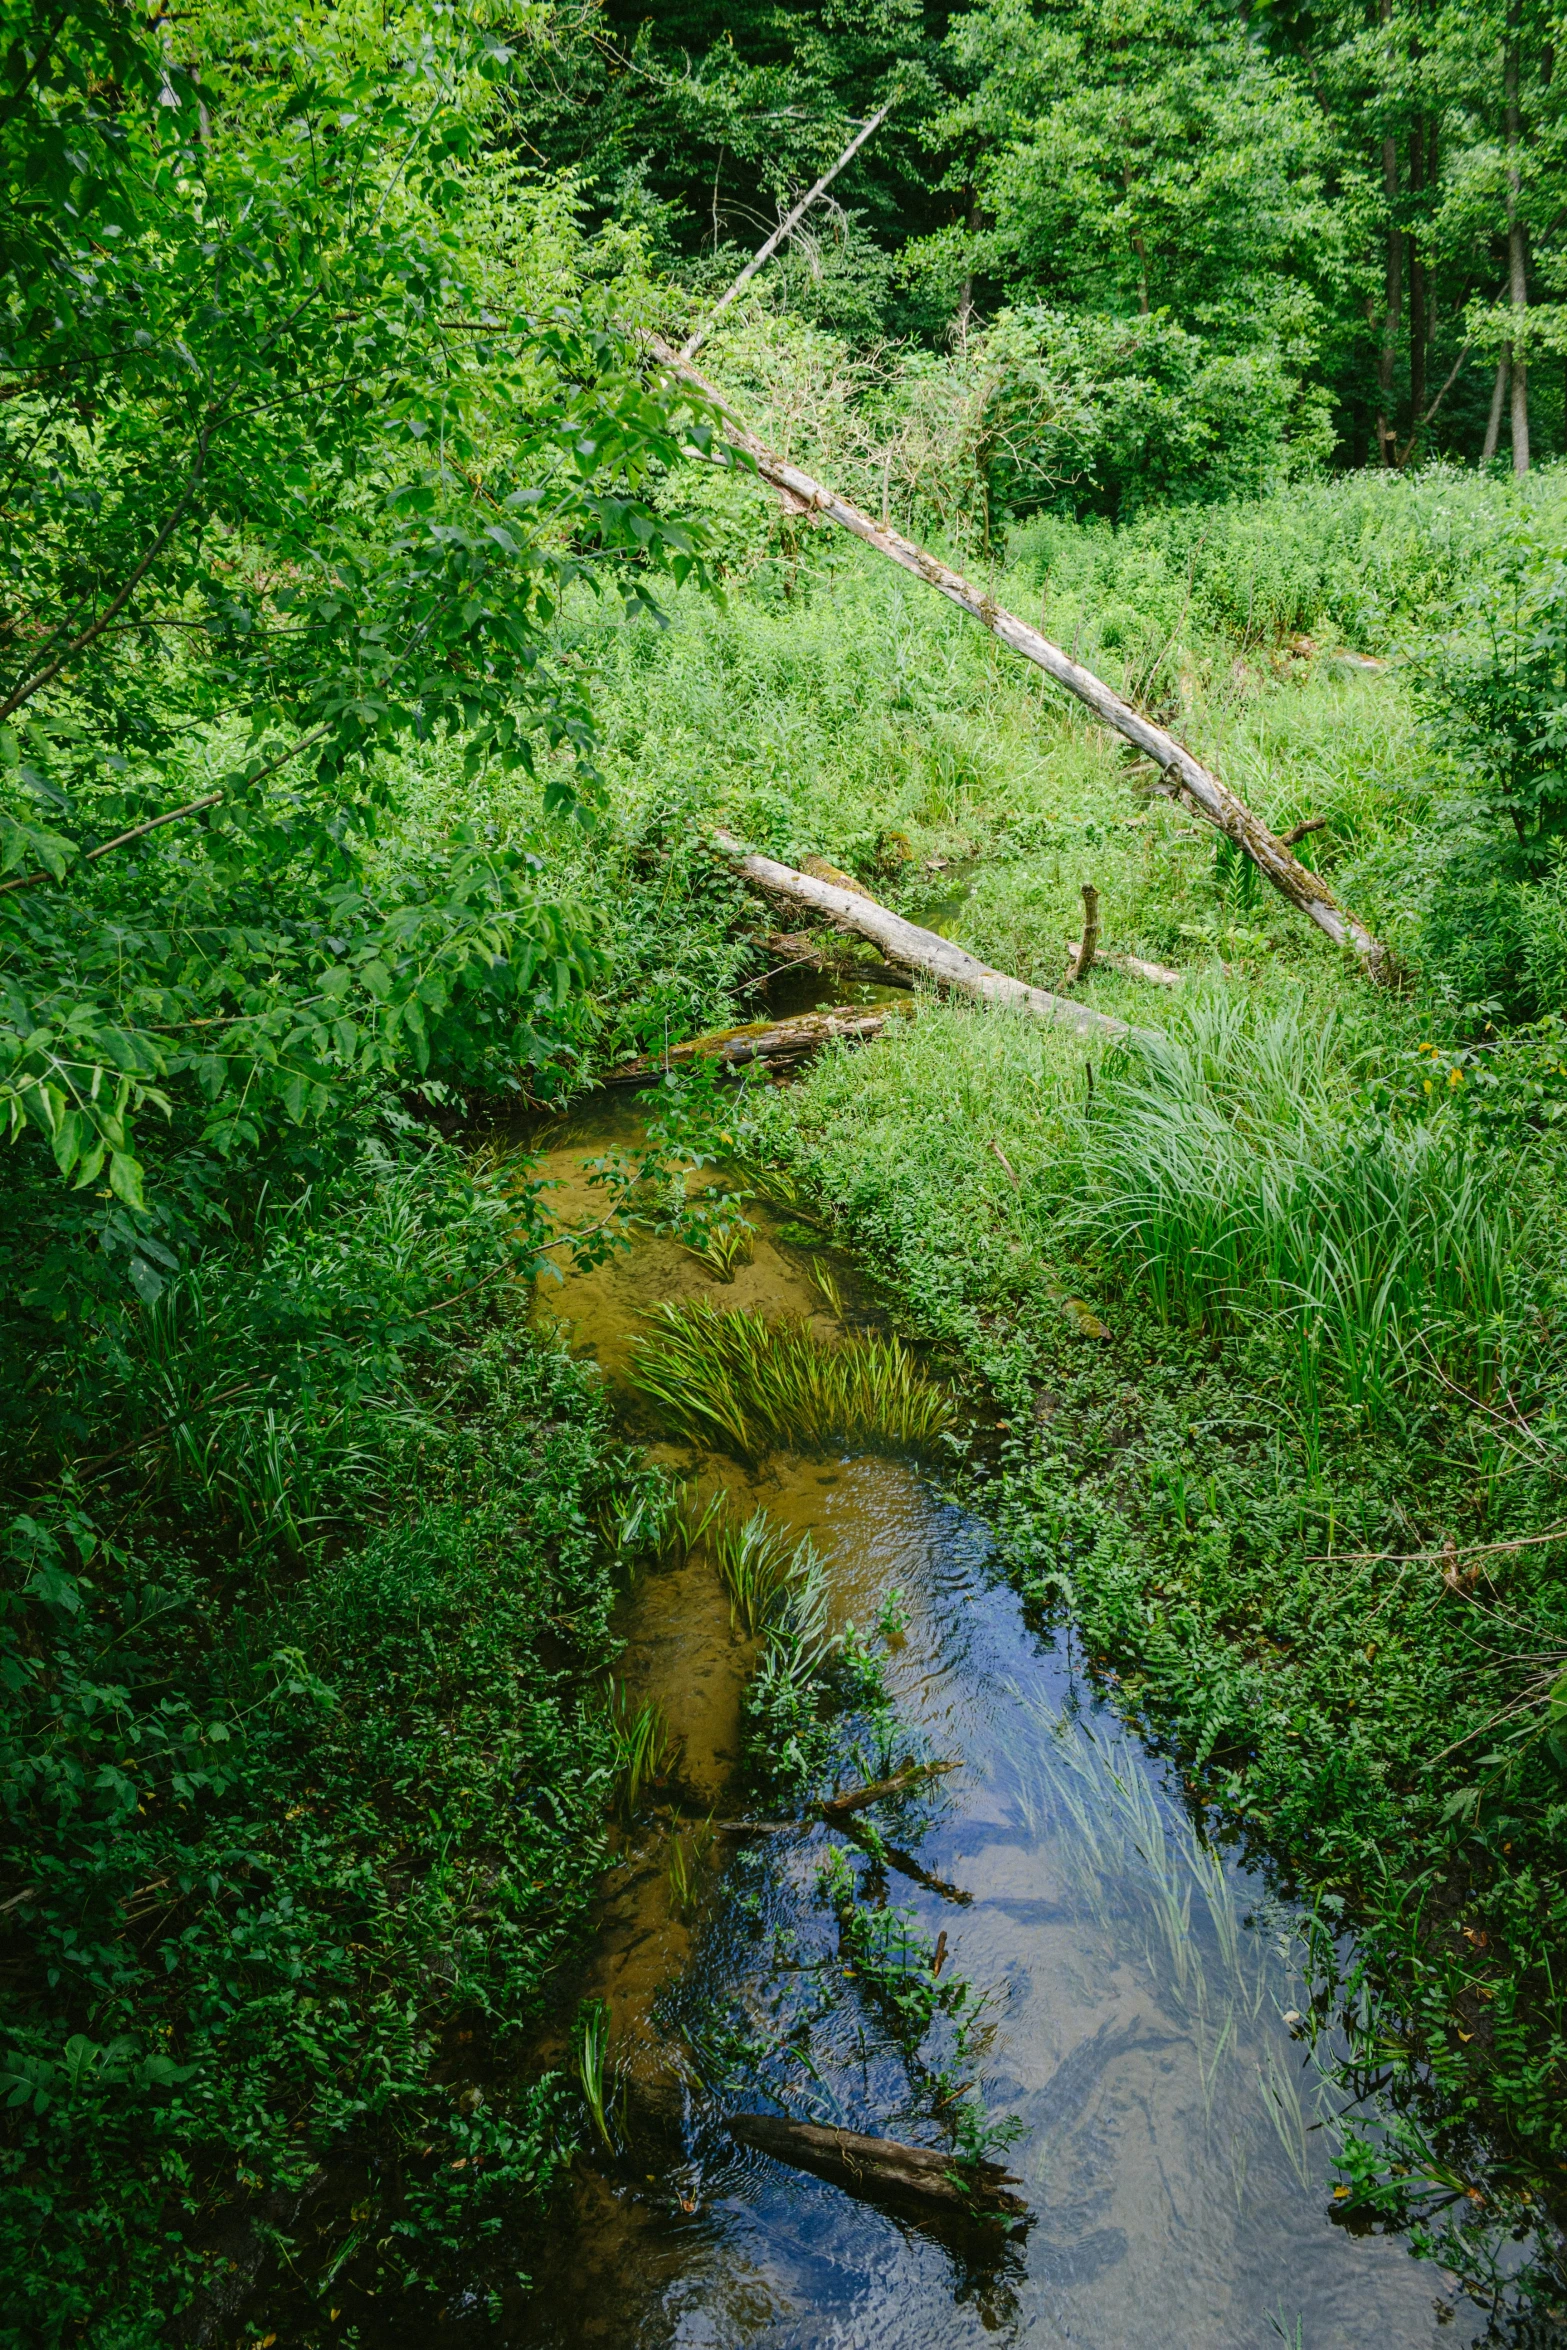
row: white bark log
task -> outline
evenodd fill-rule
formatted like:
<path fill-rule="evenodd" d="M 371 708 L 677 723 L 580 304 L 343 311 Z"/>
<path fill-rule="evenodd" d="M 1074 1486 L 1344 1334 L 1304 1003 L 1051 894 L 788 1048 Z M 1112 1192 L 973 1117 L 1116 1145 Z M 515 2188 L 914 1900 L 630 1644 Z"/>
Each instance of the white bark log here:
<path fill-rule="evenodd" d="M 730 446 L 747 456 L 758 474 L 796 511 L 816 511 L 850 532 L 976 618 L 1002 642 L 1042 669 L 1095 715 L 1155 763 L 1172 788 L 1180 788 L 1199 812 L 1247 854 L 1280 893 L 1336 944 L 1353 950 L 1371 977 L 1387 984 L 1395 977 L 1388 952 L 1353 915 L 1340 907 L 1321 878 L 1303 865 L 1230 789 L 1175 739 L 1027 623 L 1008 612 L 959 573 L 770 450 L 734 418 L 717 390 L 658 337 L 651 337 L 651 349 L 664 365 L 696 384 L 728 417 Z"/>
<path fill-rule="evenodd" d="M 1062 996 L 1038 989 L 988 966 L 939 935 L 907 921 L 869 898 L 748 851 L 735 837 L 719 829 L 713 836 L 716 846 L 749 879 L 774 896 L 821 914 L 877 944 L 889 962 L 921 973 L 978 1001 L 1014 1005 L 1034 1016 L 1069 1026 L 1085 1037 L 1118 1043 L 1131 1033 L 1126 1023 Z"/>

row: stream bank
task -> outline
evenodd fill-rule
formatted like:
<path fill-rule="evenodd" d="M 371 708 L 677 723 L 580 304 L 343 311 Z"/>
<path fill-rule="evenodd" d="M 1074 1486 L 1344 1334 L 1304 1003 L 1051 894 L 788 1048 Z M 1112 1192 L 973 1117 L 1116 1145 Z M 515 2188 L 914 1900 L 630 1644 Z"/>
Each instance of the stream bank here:
<path fill-rule="evenodd" d="M 533 2289 L 506 2314 L 504 2338 L 550 2350 L 600 2343 L 959 2344 L 997 2334 L 1018 2344 L 1302 2341 L 1318 2349 L 1482 2340 L 1486 2323 L 1449 2272 L 1413 2261 L 1398 2232 L 1345 2224 L 1334 2161 L 1349 2103 L 1343 2040 L 1307 2027 L 1318 1988 L 1304 1912 L 1204 1832 L 1178 1775 L 1130 1734 L 1068 1624 L 1051 1632 L 1017 1598 L 991 1529 L 918 1462 L 850 1453 L 737 1462 L 669 1443 L 624 1395 L 626 1421 L 665 1466 L 811 1535 L 826 1562 L 835 1620 L 887 1624 L 886 1684 L 904 1734 L 961 1770 L 873 1816 L 895 1862 L 803 1817 L 784 1835 L 700 1840 L 703 1817 L 744 1813 L 742 1692 L 748 1663 L 711 1570 L 695 1557 L 639 1576 L 620 1619 L 626 1687 L 661 1704 L 680 1750 L 668 1804 L 626 1836 L 574 1996 L 610 2012 L 613 2147 L 578 2163 L 566 2203 L 525 2245 Z M 940 1947 L 986 2005 L 970 2084 L 990 2119 L 1019 2129 L 1009 2154 L 1034 2216 L 1012 2234 L 949 2233 L 873 2206 L 731 2142 L 725 2112 L 768 2107 L 874 2134 L 929 2139 L 928 2066 L 912 2065 L 834 1909 L 847 1870 L 854 1902 L 905 1917 L 910 1950 Z M 617 1381 L 641 1312 L 670 1295 L 833 1320 L 817 1278 L 824 1235 L 762 1201 L 750 1260 L 724 1285 L 672 1241 L 655 1240 L 546 1292 L 541 1305 Z M 571 1218 L 584 1154 L 624 1135 L 635 1114 L 623 1103 L 580 1112 L 553 1141 L 542 1170 Z M 679 1840 L 697 1844 L 695 1894 L 677 1897 L 668 1863 Z M 875 1310 L 840 1258 L 831 1275 L 848 1314 Z"/>

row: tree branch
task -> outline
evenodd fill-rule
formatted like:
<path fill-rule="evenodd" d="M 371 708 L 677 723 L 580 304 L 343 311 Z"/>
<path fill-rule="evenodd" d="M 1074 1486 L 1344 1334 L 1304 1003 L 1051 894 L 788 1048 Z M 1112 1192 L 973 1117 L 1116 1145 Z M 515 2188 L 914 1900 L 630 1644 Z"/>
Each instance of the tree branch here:
<path fill-rule="evenodd" d="M 141 582 L 190 507 L 203 474 L 211 423 L 202 429 L 186 490 L 144 557 L 99 619 L 72 641 L 51 664 L 23 681 L 0 706 L 0 721 L 10 716 L 12 712 L 60 674 L 65 666 L 107 630 Z"/>

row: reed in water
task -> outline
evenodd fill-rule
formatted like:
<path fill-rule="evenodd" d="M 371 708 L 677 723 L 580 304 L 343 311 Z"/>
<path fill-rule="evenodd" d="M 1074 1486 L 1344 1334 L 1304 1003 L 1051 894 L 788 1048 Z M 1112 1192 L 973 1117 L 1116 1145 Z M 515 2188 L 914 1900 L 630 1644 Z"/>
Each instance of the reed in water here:
<path fill-rule="evenodd" d="M 858 1334 L 828 1343 L 801 1320 L 768 1318 L 742 1309 L 722 1311 L 705 1299 L 687 1303 L 666 1302 L 654 1311 L 652 1331 L 637 1344 L 631 1375 L 636 1386 L 660 1405 L 670 1427 L 699 1441 L 715 1442 L 748 1457 L 777 1445 L 803 1450 L 836 1441 L 913 1448 L 929 1442 L 953 1422 L 953 1403 L 897 1338 Z"/>

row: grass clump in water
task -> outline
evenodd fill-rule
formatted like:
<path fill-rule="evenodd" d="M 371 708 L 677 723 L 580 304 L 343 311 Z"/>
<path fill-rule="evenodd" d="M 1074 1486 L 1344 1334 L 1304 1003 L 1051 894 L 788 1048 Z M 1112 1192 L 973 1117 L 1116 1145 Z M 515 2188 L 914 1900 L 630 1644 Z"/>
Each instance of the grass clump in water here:
<path fill-rule="evenodd" d="M 623 1818 L 630 1821 L 645 1790 L 666 1778 L 676 1750 L 662 1709 L 649 1700 L 634 1708 L 623 1683 L 610 1686 L 606 1709 L 615 1751 L 618 1807 Z"/>
<path fill-rule="evenodd" d="M 794 1544 L 763 1508 L 742 1522 L 729 1518 L 717 1521 L 708 1535 L 708 1547 L 730 1601 L 731 1628 L 752 1638 L 771 1623 L 789 1587 L 800 1578 L 810 1541 Z"/>
<path fill-rule="evenodd" d="M 746 1456 L 780 1445 L 806 1449 L 836 1441 L 903 1448 L 927 1444 L 953 1422 L 953 1404 L 898 1339 L 857 1335 L 829 1344 L 799 1321 L 770 1319 L 744 1310 L 721 1311 L 705 1300 L 684 1304 L 666 1303 L 655 1310 L 653 1331 L 638 1343 L 631 1376 L 640 1390 L 661 1406 L 670 1427 L 699 1441 L 717 1441 Z"/>

